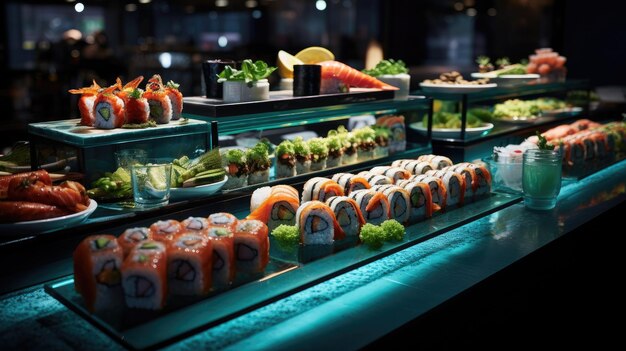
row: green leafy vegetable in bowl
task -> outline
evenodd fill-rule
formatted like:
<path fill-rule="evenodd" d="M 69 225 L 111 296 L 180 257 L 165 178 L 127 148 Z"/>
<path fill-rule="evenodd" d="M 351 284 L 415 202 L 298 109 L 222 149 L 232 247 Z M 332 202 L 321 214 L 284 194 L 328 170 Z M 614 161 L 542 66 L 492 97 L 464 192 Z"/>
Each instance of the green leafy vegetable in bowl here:
<path fill-rule="evenodd" d="M 388 60 L 381 60 L 374 68 L 362 70 L 362 72 L 371 76 L 376 77 L 383 75 L 388 75 L 405 74 L 409 72 L 409 71 L 405 64 L 402 60 L 396 60 L 390 59 Z"/>
<path fill-rule="evenodd" d="M 248 86 L 252 86 L 253 83 L 260 80 L 265 79 L 277 68 L 269 66 L 264 61 L 258 60 L 255 62 L 249 59 L 242 61 L 241 70 L 235 69 L 228 65 L 225 68 L 218 76 L 220 81 L 245 81 Z"/>
<path fill-rule="evenodd" d="M 499 119 L 510 120 L 536 118 L 541 114 L 541 111 L 537 105 L 534 101 L 526 101 L 518 99 L 512 99 L 504 102 L 505 103 L 495 104 L 494 109 L 493 117 Z"/>
<path fill-rule="evenodd" d="M 461 113 L 439 111 L 433 114 L 433 128 L 438 129 L 461 129 Z M 491 121 L 492 117 L 491 112 L 485 109 L 480 109 L 476 108 L 468 111 L 467 116 L 466 128 L 476 128 L 484 126 L 486 122 Z M 428 118 L 426 115 L 423 119 L 422 123 L 425 128 L 428 126 Z"/>

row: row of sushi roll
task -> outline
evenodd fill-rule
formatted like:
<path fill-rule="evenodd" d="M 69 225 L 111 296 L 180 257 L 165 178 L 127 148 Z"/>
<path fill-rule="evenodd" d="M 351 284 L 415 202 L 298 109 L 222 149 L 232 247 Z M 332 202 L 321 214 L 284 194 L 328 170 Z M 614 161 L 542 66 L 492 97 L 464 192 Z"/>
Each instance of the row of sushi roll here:
<path fill-rule="evenodd" d="M 79 124 L 102 129 L 110 129 L 119 128 L 125 125 L 142 125 L 151 121 L 157 124 L 166 124 L 173 120 L 177 120 L 181 118 L 183 106 L 183 96 L 179 89 L 179 84 L 172 81 L 164 84 L 160 75 L 154 74 L 149 80 L 144 89 L 138 88 L 145 77 L 140 76 L 123 85 L 121 79 L 117 78 L 116 83 L 106 88 L 101 87 L 94 80 L 92 86 L 68 90 L 72 94 L 81 94 L 78 104 L 81 119 Z"/>
<path fill-rule="evenodd" d="M 271 233 L 281 225 L 296 226 L 298 231 L 300 244 L 328 244 L 345 237 L 358 236 L 361 228 L 366 223 L 378 225 L 389 219 L 393 219 L 404 225 L 410 225 L 431 217 L 435 212 L 449 209 L 480 198 L 491 192 L 491 175 L 483 165 L 466 162 L 454 164 L 446 156 L 430 155 L 423 155 L 415 159 L 395 160 L 391 166 L 378 166 L 358 174 L 346 173 L 337 173 L 330 178 L 322 177 L 314 177 L 305 182 L 301 194 L 294 188 L 287 185 L 268 186 L 254 190 L 251 199 L 251 214 L 246 218 L 260 220 L 268 224 Z"/>
<path fill-rule="evenodd" d="M 76 248 L 73 255 L 74 263 L 75 289 L 82 296 L 86 306 L 92 312 L 118 307 L 123 304 L 130 308 L 158 310 L 164 307 L 168 298 L 178 295 L 189 296 L 205 296 L 211 292 L 227 289 L 233 282 L 237 274 L 255 275 L 263 272 L 269 261 L 269 246 L 268 227 L 264 222 L 252 219 L 239 220 L 231 213 L 222 212 L 203 217 L 190 217 L 182 221 L 172 220 L 160 220 L 147 227 L 128 228 L 118 236 L 107 234 L 92 235 L 85 238 Z"/>

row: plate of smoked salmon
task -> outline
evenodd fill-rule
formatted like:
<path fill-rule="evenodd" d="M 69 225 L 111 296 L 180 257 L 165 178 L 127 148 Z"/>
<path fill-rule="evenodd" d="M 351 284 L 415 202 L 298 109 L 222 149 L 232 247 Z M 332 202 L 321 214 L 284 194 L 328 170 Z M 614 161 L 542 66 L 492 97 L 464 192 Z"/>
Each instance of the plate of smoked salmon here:
<path fill-rule="evenodd" d="M 87 208 L 79 212 L 52 218 L 43 219 L 10 223 L 4 223 L 0 224 L 0 234 L 13 235 L 19 235 L 37 232 L 37 233 L 41 233 L 53 230 L 58 230 L 81 223 L 89 217 L 96 209 L 98 205 L 95 200 L 91 199 Z"/>

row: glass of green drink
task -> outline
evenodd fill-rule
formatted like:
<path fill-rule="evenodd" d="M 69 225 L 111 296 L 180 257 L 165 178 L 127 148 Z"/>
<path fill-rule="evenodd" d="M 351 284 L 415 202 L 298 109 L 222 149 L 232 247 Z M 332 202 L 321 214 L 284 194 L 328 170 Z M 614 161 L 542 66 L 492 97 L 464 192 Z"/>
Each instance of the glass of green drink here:
<path fill-rule="evenodd" d="M 560 150 L 530 149 L 525 151 L 523 156 L 522 177 L 522 184 L 525 206 L 531 209 L 544 210 L 553 209 L 556 205 L 557 199 L 561 186 L 562 164 L 562 158 Z"/>

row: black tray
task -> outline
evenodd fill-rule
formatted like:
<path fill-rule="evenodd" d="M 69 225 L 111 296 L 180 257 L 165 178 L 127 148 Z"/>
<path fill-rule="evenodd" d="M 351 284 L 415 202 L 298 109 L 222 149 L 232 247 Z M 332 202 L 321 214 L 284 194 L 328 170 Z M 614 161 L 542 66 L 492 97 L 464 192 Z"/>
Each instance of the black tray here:
<path fill-rule="evenodd" d="M 328 94 L 311 96 L 294 97 L 291 90 L 270 91 L 270 100 L 230 103 L 226 103 L 222 100 L 214 99 L 208 99 L 203 96 L 184 97 L 184 105 L 183 114 L 190 114 L 198 116 L 219 117 L 274 112 L 348 104 L 394 99 L 394 91 L 390 90 L 385 90 L 362 88 L 352 88 L 349 93 Z"/>
<path fill-rule="evenodd" d="M 470 222 L 518 202 L 522 200 L 520 196 L 497 193 L 492 193 L 485 197 L 458 208 L 435 214 L 432 218 L 407 227 L 405 238 L 399 242 L 387 242 L 380 250 L 372 250 L 355 242 L 337 242 L 326 250 L 280 252 L 275 245 L 271 245 L 270 264 L 262 276 L 239 279 L 234 287 L 202 299 L 176 299 L 164 311 L 152 312 L 131 310 L 123 307 L 105 316 L 92 314 L 87 311 L 80 296 L 75 292 L 72 275 L 60 279 L 44 286 L 45 291 L 75 312 L 122 344 L 133 349 L 146 349 L 165 345 L 197 333 L 202 330 L 214 326 L 326 280 L 389 255 Z"/>

